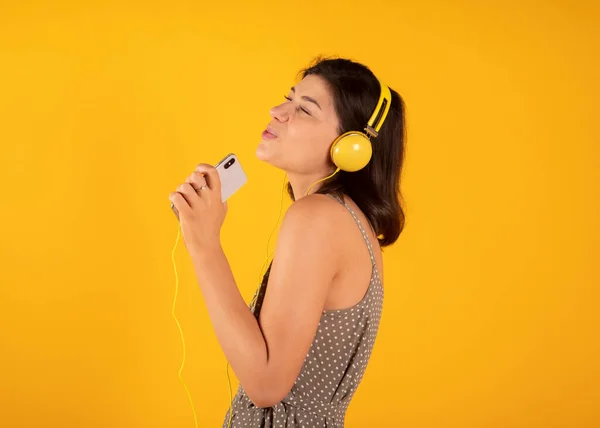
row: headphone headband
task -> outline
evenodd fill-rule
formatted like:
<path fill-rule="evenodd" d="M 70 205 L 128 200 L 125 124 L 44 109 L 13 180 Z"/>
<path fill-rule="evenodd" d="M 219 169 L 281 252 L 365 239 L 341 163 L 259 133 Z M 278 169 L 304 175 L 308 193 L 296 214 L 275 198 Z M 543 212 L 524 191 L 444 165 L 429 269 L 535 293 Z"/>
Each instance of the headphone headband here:
<path fill-rule="evenodd" d="M 365 128 L 366 133 L 370 137 L 377 137 L 380 129 L 388 114 L 391 104 L 391 92 L 388 86 L 378 79 L 380 86 L 380 96 L 377 104 Z"/>

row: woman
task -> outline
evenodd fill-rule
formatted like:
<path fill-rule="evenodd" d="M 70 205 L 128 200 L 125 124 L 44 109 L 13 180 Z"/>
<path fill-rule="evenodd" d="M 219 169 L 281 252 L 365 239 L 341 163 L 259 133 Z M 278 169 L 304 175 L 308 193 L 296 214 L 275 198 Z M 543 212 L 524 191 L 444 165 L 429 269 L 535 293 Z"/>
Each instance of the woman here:
<path fill-rule="evenodd" d="M 271 112 L 272 118 L 257 149 L 257 158 L 287 172 L 288 192 L 294 201 L 284 216 L 273 261 L 264 277 L 254 305 L 249 308 L 239 292 L 220 242 L 219 232 L 226 213 L 226 204 L 221 203 L 218 175 L 213 167 L 203 164 L 169 197 L 180 214 L 181 227 L 218 340 L 240 383 L 231 412 L 227 412 L 223 427 L 343 427 L 346 410 L 366 368 L 378 329 L 383 301 L 381 248 L 394 243 L 403 229 L 404 221 L 399 185 L 404 155 L 404 105 L 400 96 L 392 89 L 390 109 L 376 138 L 372 138 L 372 156 L 366 167 L 355 172 L 337 171 L 330 156 L 330 148 L 338 136 L 349 130 L 363 131 L 383 92 L 379 81 L 366 66 L 346 59 L 321 59 L 302 72 L 302 79 Z"/>

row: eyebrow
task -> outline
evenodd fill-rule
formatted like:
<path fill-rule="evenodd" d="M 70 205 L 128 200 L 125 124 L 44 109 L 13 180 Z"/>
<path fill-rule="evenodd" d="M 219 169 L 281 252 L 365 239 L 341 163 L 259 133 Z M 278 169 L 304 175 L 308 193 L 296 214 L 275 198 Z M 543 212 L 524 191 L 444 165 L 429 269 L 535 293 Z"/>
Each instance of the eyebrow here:
<path fill-rule="evenodd" d="M 322 110 L 321 106 L 320 106 L 316 100 L 308 96 L 302 96 L 301 98 L 309 102 L 311 102 L 315 104 L 318 108 Z M 291 87 L 291 91 L 295 93 L 295 87 Z"/>

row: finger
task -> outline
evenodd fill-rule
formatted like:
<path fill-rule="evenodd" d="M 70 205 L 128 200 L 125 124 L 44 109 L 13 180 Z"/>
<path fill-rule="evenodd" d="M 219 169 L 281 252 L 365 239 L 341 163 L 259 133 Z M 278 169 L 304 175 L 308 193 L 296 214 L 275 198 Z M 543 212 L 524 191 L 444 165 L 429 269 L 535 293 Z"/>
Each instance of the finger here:
<path fill-rule="evenodd" d="M 198 197 L 198 195 L 196 191 L 192 186 L 190 183 L 184 183 L 177 187 L 177 192 L 181 194 L 186 201 L 190 207 L 193 207 Z"/>
<path fill-rule="evenodd" d="M 191 184 L 194 189 L 198 192 L 200 191 L 203 186 L 207 186 L 207 182 L 205 177 L 204 177 L 203 173 L 196 171 L 194 171 L 186 181 L 187 182 Z"/>
<path fill-rule="evenodd" d="M 203 173 L 208 186 L 215 194 L 220 195 L 221 193 L 221 183 L 220 178 L 216 169 L 212 165 L 206 164 L 200 164 L 196 167 L 195 171 Z"/>
<path fill-rule="evenodd" d="M 191 211 L 190 207 L 183 195 L 178 192 L 172 192 L 169 196 L 169 200 L 171 201 L 173 206 L 173 210 L 178 219 L 180 218 L 180 213 L 187 214 Z"/>

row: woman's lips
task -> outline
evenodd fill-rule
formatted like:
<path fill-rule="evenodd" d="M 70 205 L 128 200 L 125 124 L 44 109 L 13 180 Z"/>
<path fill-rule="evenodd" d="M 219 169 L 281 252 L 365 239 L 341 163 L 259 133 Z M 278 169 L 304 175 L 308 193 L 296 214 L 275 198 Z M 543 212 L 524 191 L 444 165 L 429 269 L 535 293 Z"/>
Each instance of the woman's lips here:
<path fill-rule="evenodd" d="M 264 130 L 262 134 L 262 138 L 268 140 L 277 138 L 277 136 L 276 135 L 272 133 L 267 130 Z"/>

